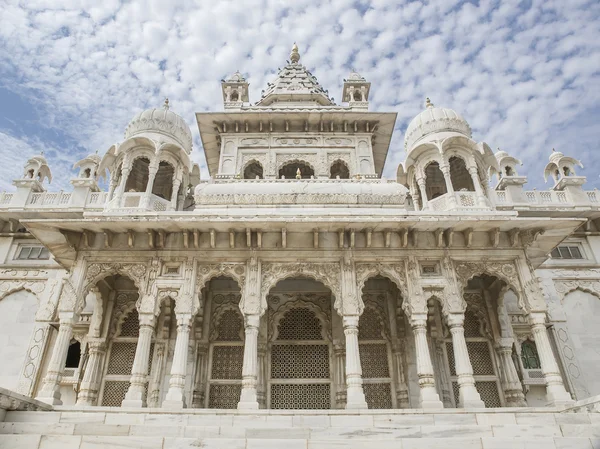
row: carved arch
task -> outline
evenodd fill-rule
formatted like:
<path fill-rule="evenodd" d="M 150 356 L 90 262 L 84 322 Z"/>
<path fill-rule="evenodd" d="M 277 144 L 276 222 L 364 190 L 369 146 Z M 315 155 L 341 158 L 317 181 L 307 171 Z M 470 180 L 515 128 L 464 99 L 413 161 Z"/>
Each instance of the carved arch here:
<path fill-rule="evenodd" d="M 387 278 L 394 283 L 401 293 L 403 301 L 408 297 L 408 293 L 406 275 L 406 268 L 405 263 L 397 264 L 367 263 L 355 263 L 356 271 L 357 287 L 358 291 L 362 293 L 366 282 L 369 278 L 379 275 Z"/>
<path fill-rule="evenodd" d="M 304 164 L 308 166 L 316 173 L 315 164 L 308 161 L 309 160 L 297 158 L 292 158 L 294 159 L 289 159 L 281 160 L 278 164 L 276 170 L 277 172 L 282 168 L 287 165 L 293 164 L 296 163 L 300 164 Z"/>
<path fill-rule="evenodd" d="M 38 295 L 44 291 L 46 280 L 40 281 L 20 281 L 0 280 L 0 301 L 11 294 L 15 293 L 19 291 L 26 291 L 36 296 L 37 301 L 39 306 L 40 302 L 40 299 Z"/>
<path fill-rule="evenodd" d="M 579 280 L 558 280 L 554 281 L 555 287 L 557 292 L 561 294 L 560 302 L 563 303 L 567 295 L 575 291 L 579 291 L 590 294 L 600 299 L 600 280 Z"/>
<path fill-rule="evenodd" d="M 269 341 L 273 341 L 277 340 L 279 329 L 279 325 L 281 321 L 290 310 L 294 309 L 305 308 L 314 312 L 321 325 L 321 335 L 324 340 L 332 341 L 331 326 L 330 320 L 326 312 L 313 302 L 298 299 L 298 300 L 288 302 L 284 304 L 274 313 L 272 315 L 269 321 Z"/>
<path fill-rule="evenodd" d="M 209 335 L 209 339 L 211 342 L 217 340 L 219 332 L 219 328 L 222 319 L 225 312 L 230 311 L 234 311 L 239 314 L 240 319 L 242 324 L 239 331 L 239 341 L 243 342 L 245 340 L 244 325 L 243 323 L 244 319 L 240 309 L 238 305 L 234 303 L 228 302 L 229 303 L 220 304 L 215 310 L 211 318 L 211 327 Z"/>
<path fill-rule="evenodd" d="M 524 310 L 528 311 L 523 297 L 523 292 L 516 267 L 512 261 L 498 262 L 494 263 L 480 262 L 466 262 L 454 261 L 454 269 L 458 281 L 460 294 L 463 296 L 463 292 L 469 281 L 474 278 L 485 274 L 499 279 L 506 283 L 513 291 L 517 297 L 519 307 Z"/>
<path fill-rule="evenodd" d="M 285 279 L 296 277 L 307 277 L 318 281 L 331 290 L 335 300 L 335 307 L 338 311 L 342 310 L 341 305 L 342 297 L 340 283 L 340 266 L 336 263 L 295 263 L 291 264 L 279 263 L 262 263 L 262 270 L 261 295 L 261 302 L 266 305 L 266 298 L 270 290 L 279 282 Z"/>
<path fill-rule="evenodd" d="M 244 298 L 244 294 L 246 274 L 246 263 L 221 263 L 219 264 L 199 264 L 198 267 L 196 281 L 196 297 L 200 297 L 201 291 L 211 279 L 221 276 L 230 277 L 237 282 L 239 288 L 243 299 Z"/>
<path fill-rule="evenodd" d="M 373 300 L 369 300 L 365 302 L 363 313 L 368 309 L 373 311 L 376 315 L 380 325 L 379 327 L 381 334 L 381 338 L 391 342 L 391 336 L 389 324 L 386 316 L 385 312 L 380 304 Z M 359 328 L 358 326 L 359 334 L 359 341 L 360 339 L 360 319 L 359 322 Z M 361 317 L 363 316 L 361 313 Z"/>

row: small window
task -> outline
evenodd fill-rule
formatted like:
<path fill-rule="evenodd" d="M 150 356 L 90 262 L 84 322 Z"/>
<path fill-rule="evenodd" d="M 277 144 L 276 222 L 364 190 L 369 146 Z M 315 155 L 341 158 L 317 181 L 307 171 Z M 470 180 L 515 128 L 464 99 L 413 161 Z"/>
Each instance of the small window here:
<path fill-rule="evenodd" d="M 568 246 L 560 246 L 554 249 L 551 253 L 551 257 L 554 259 L 583 259 L 582 252 L 578 246 Z"/>
<path fill-rule="evenodd" d="M 79 342 L 73 341 L 70 345 L 68 349 L 66 361 L 65 368 L 78 368 L 80 363 L 81 355 L 81 347 Z"/>
<path fill-rule="evenodd" d="M 17 251 L 17 255 L 16 259 L 21 260 L 48 260 L 50 255 L 48 249 L 43 246 L 39 245 L 28 245 L 26 246 L 20 246 Z"/>
<path fill-rule="evenodd" d="M 521 356 L 524 369 L 540 369 L 541 365 L 539 357 L 536 346 L 534 342 L 530 340 L 527 340 L 522 343 L 521 348 Z"/>

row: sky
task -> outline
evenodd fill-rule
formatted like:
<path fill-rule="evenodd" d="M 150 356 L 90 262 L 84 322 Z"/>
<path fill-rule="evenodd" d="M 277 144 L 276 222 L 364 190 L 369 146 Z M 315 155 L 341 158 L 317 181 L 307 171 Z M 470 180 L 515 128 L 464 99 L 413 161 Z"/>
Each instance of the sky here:
<path fill-rule="evenodd" d="M 426 96 L 436 105 L 455 109 L 473 128 L 473 138 L 518 157 L 523 163 L 519 173 L 529 176 L 527 189 L 552 187 L 543 181 L 543 170 L 552 148 L 581 160 L 586 167 L 578 173 L 589 177 L 585 189 L 600 187 L 600 1 L 592 0 L 455 1 L 351 0 L 122 1 L 114 0 L 0 0 L 0 190 L 12 190 L 11 180 L 19 177 L 27 158 L 44 150 L 54 177 L 49 190 L 70 189 L 69 181 L 75 174 L 72 165 L 90 153 L 104 154 L 112 144 L 121 141 L 128 122 L 142 109 L 161 106 L 167 96 L 172 110 L 182 116 L 191 128 L 194 141 L 193 159 L 201 165 L 203 180 L 208 176 L 194 113 L 223 110 L 220 80 L 239 69 L 250 82 L 250 101 L 254 103 L 288 58 L 292 43 L 298 43 L 302 62 L 339 103 L 343 80 L 354 69 L 371 82 L 370 110 L 399 113 L 383 176 L 395 179 L 398 164 L 405 159 L 404 134 L 409 121 L 423 109 Z"/>

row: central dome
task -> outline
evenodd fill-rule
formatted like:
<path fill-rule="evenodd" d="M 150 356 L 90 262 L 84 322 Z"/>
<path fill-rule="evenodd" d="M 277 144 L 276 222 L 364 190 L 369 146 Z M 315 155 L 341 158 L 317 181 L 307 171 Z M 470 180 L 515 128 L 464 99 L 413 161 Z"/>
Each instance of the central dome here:
<path fill-rule="evenodd" d="M 464 118 L 453 110 L 447 108 L 435 107 L 427 97 L 426 104 L 426 109 L 416 116 L 409 124 L 405 136 L 405 150 L 408 152 L 423 138 L 431 134 L 439 132 L 454 132 L 459 133 L 471 138 L 471 128 Z"/>
<path fill-rule="evenodd" d="M 192 150 L 192 137 L 190 129 L 184 119 L 170 110 L 167 98 L 162 108 L 152 108 L 139 113 L 134 117 L 128 125 L 125 132 L 125 140 L 142 133 L 149 132 L 161 134 L 173 138 L 189 155 Z"/>

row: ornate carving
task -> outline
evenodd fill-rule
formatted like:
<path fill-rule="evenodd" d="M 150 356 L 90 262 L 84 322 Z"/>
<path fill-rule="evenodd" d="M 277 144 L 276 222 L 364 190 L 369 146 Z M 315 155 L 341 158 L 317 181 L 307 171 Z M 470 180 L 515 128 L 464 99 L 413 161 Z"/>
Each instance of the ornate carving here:
<path fill-rule="evenodd" d="M 562 295 L 562 299 L 568 294 L 576 290 L 580 290 L 594 295 L 600 298 L 600 280 L 594 280 L 578 279 L 576 280 L 554 280 L 554 284 L 557 292 Z"/>
<path fill-rule="evenodd" d="M 389 278 L 399 289 L 404 300 L 408 297 L 408 293 L 406 273 L 407 269 L 405 263 L 397 263 L 391 264 L 374 262 L 376 263 L 356 263 L 356 273 L 358 292 L 362 291 L 365 283 L 369 278 L 377 275 L 381 275 Z"/>
<path fill-rule="evenodd" d="M 237 172 L 243 176 L 243 173 L 246 167 L 252 162 L 259 162 L 263 169 L 263 173 L 267 169 L 268 161 L 268 153 L 243 153 L 239 162 Z"/>
<path fill-rule="evenodd" d="M 464 290 L 469 280 L 478 275 L 487 274 L 495 276 L 504 281 L 518 294 L 520 291 L 520 284 L 517 270 L 515 266 L 514 262 L 492 262 L 485 259 L 479 262 L 466 262 L 454 261 L 454 270 L 458 279 L 460 288 Z"/>
<path fill-rule="evenodd" d="M 293 162 L 302 162 L 308 164 L 314 171 L 318 164 L 318 155 L 315 153 L 276 153 L 275 163 L 277 171 L 287 164 Z"/>
<path fill-rule="evenodd" d="M 277 340 L 279 329 L 279 324 L 289 310 L 303 308 L 308 309 L 314 313 L 316 317 L 321 323 L 321 331 L 323 339 L 330 341 L 332 340 L 331 329 L 331 323 L 330 314 L 327 309 L 323 310 L 319 305 L 311 301 L 306 301 L 302 299 L 296 299 L 298 300 L 286 302 L 278 310 L 269 314 L 268 321 L 268 326 L 269 340 L 273 341 Z"/>
<path fill-rule="evenodd" d="M 332 291 L 335 298 L 336 304 L 342 300 L 340 285 L 340 266 L 336 263 L 295 263 L 291 264 L 279 263 L 262 263 L 261 301 L 265 304 L 267 295 L 272 288 L 280 281 L 287 278 L 298 276 L 311 278 L 321 282 Z M 340 310 L 337 306 L 335 310 Z"/>
<path fill-rule="evenodd" d="M 109 337 L 115 336 L 117 329 L 121 323 L 131 311 L 135 307 L 137 295 L 129 293 L 119 293 L 115 299 L 115 304 L 113 310 L 113 316 L 111 320 L 111 325 L 109 331 Z"/>
<path fill-rule="evenodd" d="M 147 272 L 147 267 L 145 264 L 137 263 L 133 263 L 129 264 L 125 263 L 93 263 L 88 266 L 86 273 L 84 292 L 85 293 L 101 279 L 113 274 L 121 274 L 130 278 L 142 293 L 143 289 L 141 288 Z"/>
<path fill-rule="evenodd" d="M 198 264 L 196 283 L 196 293 L 200 294 L 201 290 L 206 284 L 211 279 L 218 276 L 228 276 L 232 278 L 237 282 L 242 294 L 242 300 L 244 297 L 244 293 L 246 278 L 246 263 L 220 263 L 216 264 Z"/>

